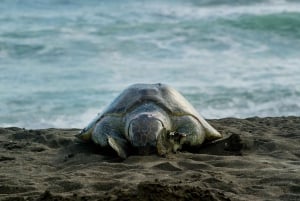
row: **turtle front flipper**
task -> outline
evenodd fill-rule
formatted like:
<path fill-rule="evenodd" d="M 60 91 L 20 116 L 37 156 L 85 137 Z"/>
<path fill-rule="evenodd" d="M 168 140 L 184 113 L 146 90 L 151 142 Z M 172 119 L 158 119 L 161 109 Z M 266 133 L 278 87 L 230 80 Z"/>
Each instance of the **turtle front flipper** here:
<path fill-rule="evenodd" d="M 101 116 L 102 115 L 98 114 L 97 115 L 85 128 L 80 131 L 81 132 L 75 135 L 78 139 L 79 139 L 85 142 L 91 141 L 92 139 L 92 134 L 96 125 L 99 120 L 100 120 Z"/>
<path fill-rule="evenodd" d="M 111 148 L 115 150 L 120 158 L 125 159 L 126 159 L 128 154 L 127 153 L 128 148 L 127 141 L 118 137 L 112 136 L 107 136 L 108 140 L 108 143 Z"/>
<path fill-rule="evenodd" d="M 85 142 L 91 141 L 91 138 L 93 130 L 92 128 L 84 128 L 84 129 L 79 132 L 79 133 L 75 135 L 77 138 Z"/>
<path fill-rule="evenodd" d="M 121 131 L 120 132 L 121 125 L 119 125 L 121 121 L 119 117 L 107 116 L 103 118 L 96 124 L 92 134 L 92 139 L 94 143 L 98 144 L 102 147 L 111 147 L 112 149 L 116 151 L 119 156 L 120 157 L 124 159 L 127 158 L 128 153 L 127 155 L 128 149 L 129 149 L 127 140 L 123 137 Z"/>

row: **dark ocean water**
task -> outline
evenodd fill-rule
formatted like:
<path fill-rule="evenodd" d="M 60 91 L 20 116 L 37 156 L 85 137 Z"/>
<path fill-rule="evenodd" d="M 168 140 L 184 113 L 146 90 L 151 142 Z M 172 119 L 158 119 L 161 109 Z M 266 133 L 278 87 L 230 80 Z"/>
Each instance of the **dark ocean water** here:
<path fill-rule="evenodd" d="M 83 127 L 115 97 L 130 84 L 139 82 L 148 83 L 160 82 L 170 84 L 180 91 L 205 118 L 300 115 L 300 1 L 258 0 L 254 1 L 238 0 L 139 1 L 53 0 L 2 0 L 0 4 L 0 126 L 16 126 L 30 128 L 61 127 Z"/>

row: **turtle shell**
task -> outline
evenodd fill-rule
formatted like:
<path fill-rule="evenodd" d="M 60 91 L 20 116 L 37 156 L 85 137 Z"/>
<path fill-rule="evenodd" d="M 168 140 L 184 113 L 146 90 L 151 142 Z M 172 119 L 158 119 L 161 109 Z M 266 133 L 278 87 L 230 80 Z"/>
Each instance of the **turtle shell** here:
<path fill-rule="evenodd" d="M 108 115 L 112 113 L 122 115 L 126 114 L 131 111 L 138 106 L 144 103 L 151 102 L 155 103 L 165 110 L 168 114 L 173 115 L 179 116 L 184 115 L 189 115 L 198 116 L 198 114 L 194 108 L 178 91 L 171 87 L 164 84 L 157 83 L 159 84 L 136 84 L 132 85 L 127 88 L 103 111 L 102 115 Z"/>
<path fill-rule="evenodd" d="M 163 84 L 160 83 L 156 84 L 135 84 L 130 86 L 123 91 L 112 103 L 87 126 L 81 133 L 84 133 L 91 128 L 92 128 L 105 116 L 117 116 L 122 117 L 142 104 L 151 102 L 156 104 L 166 111 L 170 116 L 179 116 L 190 115 L 196 118 L 199 122 L 206 130 L 207 135 L 206 138 L 210 140 L 220 138 L 221 136 L 206 120 L 202 118 L 192 105 L 176 90 L 170 86 Z"/>
<path fill-rule="evenodd" d="M 179 116 L 190 115 L 196 118 L 202 126 L 206 129 L 207 133 L 206 139 L 210 140 L 222 137 L 196 110 L 178 91 L 171 87 L 165 84 L 158 83 L 156 84 L 135 84 L 130 86 L 123 91 L 103 112 L 100 116 L 98 120 L 99 120 L 104 116 L 110 115 L 123 116 L 131 111 L 140 105 L 149 102 L 153 102 L 158 105 L 162 108 L 171 116 Z"/>

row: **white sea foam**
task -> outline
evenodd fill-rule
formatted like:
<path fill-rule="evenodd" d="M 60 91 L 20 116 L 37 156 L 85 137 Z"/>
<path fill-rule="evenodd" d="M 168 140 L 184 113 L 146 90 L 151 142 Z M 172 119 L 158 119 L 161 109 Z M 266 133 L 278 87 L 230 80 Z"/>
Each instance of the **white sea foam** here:
<path fill-rule="evenodd" d="M 99 113 L 99 109 L 97 108 L 91 109 L 93 108 L 89 109 L 83 113 L 64 115 L 53 116 L 47 119 L 42 117 L 38 118 L 39 117 L 34 117 L 34 119 L 27 118 L 13 123 L 0 123 L 0 127 L 11 127 L 16 126 L 25 128 L 30 129 L 54 128 L 79 128 L 81 129 L 88 125 L 88 123 L 94 119 L 97 115 Z"/>
<path fill-rule="evenodd" d="M 168 3 L 162 4 L 150 4 L 149 10 L 153 12 L 158 12 L 158 14 L 165 16 L 181 18 L 188 18 L 197 19 L 219 17 L 228 17 L 238 15 L 265 15 L 277 13 L 290 12 L 298 12 L 300 8 L 300 3 L 292 3 L 284 1 L 271 1 L 267 3 L 266 2 L 262 3 L 256 3 L 249 5 L 230 5 L 202 6 L 196 7 L 198 6 L 188 4 L 188 3 L 170 7 Z"/>

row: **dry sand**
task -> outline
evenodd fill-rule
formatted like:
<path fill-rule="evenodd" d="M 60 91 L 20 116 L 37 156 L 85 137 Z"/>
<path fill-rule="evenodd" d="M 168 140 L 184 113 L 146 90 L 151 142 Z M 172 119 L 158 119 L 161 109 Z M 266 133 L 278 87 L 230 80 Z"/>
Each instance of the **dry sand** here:
<path fill-rule="evenodd" d="M 114 155 L 106 154 L 93 144 L 86 144 L 78 143 L 74 136 L 79 129 L 57 129 L 27 130 L 19 128 L 0 128 L 0 200 L 156 200 L 267 200 L 300 200 L 300 117 L 281 117 L 279 118 L 258 118 L 238 119 L 230 118 L 208 121 L 218 130 L 226 136 L 233 135 L 226 140 L 205 146 L 196 153 L 181 152 L 164 158 L 155 155 L 145 156 L 131 156 L 123 162 Z"/>

